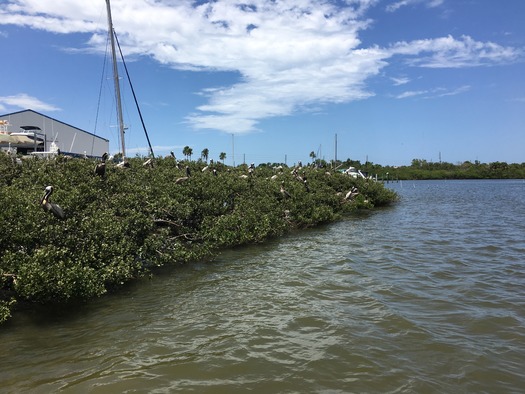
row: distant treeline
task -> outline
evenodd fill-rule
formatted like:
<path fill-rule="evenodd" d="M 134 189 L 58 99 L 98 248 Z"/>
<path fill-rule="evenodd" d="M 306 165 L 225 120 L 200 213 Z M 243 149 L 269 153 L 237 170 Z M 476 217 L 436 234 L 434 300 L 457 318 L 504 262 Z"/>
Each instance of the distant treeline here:
<path fill-rule="evenodd" d="M 510 164 L 503 162 L 482 163 L 478 161 L 473 162 L 467 161 L 460 164 L 454 164 L 446 162 L 431 162 L 421 159 L 413 159 L 410 166 L 392 166 L 376 164 L 369 162 L 363 163 L 349 159 L 337 163 L 336 167 L 340 169 L 346 169 L 351 166 L 357 168 L 373 177 L 377 176 L 378 180 L 415 180 L 438 179 L 525 179 L 525 163 L 517 164 Z M 334 167 L 334 164 L 316 160 L 316 164 L 329 167 Z"/>

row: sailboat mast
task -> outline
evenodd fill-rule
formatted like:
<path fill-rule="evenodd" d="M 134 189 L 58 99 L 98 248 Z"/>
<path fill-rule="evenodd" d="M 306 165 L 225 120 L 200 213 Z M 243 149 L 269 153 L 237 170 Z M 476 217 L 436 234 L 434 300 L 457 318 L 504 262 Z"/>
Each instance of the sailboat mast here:
<path fill-rule="evenodd" d="M 106 0 L 107 9 L 108 25 L 108 33 L 110 37 L 111 47 L 112 52 L 113 72 L 114 84 L 116 97 L 117 109 L 117 115 L 119 127 L 121 143 L 123 161 L 126 155 L 125 150 L 124 127 L 122 111 L 121 97 L 119 81 L 117 61 L 116 54 L 114 33 L 111 12 L 110 0 Z"/>

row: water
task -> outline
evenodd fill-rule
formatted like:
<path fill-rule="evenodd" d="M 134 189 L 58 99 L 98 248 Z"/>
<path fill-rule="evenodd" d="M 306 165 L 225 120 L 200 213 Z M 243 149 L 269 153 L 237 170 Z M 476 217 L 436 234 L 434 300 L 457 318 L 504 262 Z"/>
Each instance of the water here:
<path fill-rule="evenodd" d="M 361 214 L 338 223 L 298 233 L 261 245 L 225 252 L 215 261 L 167 269 L 152 279 L 140 281 L 115 294 L 80 307 L 39 309 L 20 312 L 0 330 L 0 391 L 10 393 L 30 392 L 153 393 L 191 392 L 202 393 L 360 393 L 364 392 L 399 393 L 514 393 L 525 391 L 525 181 L 412 181 L 390 184 L 403 198 L 394 207 Z"/>

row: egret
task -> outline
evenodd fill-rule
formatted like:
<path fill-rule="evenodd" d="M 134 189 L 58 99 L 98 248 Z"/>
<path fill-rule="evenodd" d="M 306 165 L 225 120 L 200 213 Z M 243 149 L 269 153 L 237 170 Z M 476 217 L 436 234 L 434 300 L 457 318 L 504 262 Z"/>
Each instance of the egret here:
<path fill-rule="evenodd" d="M 50 197 L 53 192 L 53 186 L 48 186 L 45 188 L 45 192 L 40 202 L 41 205 L 44 210 L 53 214 L 56 218 L 61 219 L 65 219 L 65 214 L 61 207 L 58 205 L 50 201 Z"/>

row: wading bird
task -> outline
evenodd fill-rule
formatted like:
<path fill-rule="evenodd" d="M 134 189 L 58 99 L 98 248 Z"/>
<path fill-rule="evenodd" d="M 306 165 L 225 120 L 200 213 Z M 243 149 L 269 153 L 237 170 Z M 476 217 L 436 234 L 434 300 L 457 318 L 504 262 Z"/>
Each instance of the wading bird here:
<path fill-rule="evenodd" d="M 40 202 L 41 205 L 44 210 L 53 214 L 56 218 L 61 219 L 65 219 L 65 216 L 66 217 L 64 212 L 60 206 L 54 203 L 50 202 L 50 197 L 53 192 L 53 186 L 48 186 L 45 188 L 45 192 Z"/>

